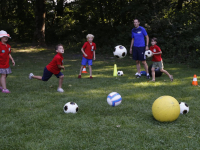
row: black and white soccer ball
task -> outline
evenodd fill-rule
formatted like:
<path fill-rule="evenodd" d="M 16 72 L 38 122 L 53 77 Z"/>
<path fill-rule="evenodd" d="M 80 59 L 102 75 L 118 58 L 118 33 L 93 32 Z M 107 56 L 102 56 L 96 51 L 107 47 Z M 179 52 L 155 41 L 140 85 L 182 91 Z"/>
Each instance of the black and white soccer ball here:
<path fill-rule="evenodd" d="M 64 112 L 67 113 L 77 113 L 78 111 L 78 105 L 74 102 L 69 102 L 65 104 L 63 108 Z"/>
<path fill-rule="evenodd" d="M 189 111 L 189 106 L 184 102 L 179 102 L 180 108 L 180 114 L 187 114 Z"/>
<path fill-rule="evenodd" d="M 148 57 L 152 57 L 153 54 L 151 50 L 147 50 L 146 52 L 145 50 L 145 55 Z"/>
<path fill-rule="evenodd" d="M 113 53 L 115 57 L 119 58 L 123 58 L 127 55 L 127 51 L 125 47 L 121 45 L 117 45 L 119 46 L 116 46 L 114 52 Z"/>
<path fill-rule="evenodd" d="M 124 76 L 123 71 L 118 71 L 117 74 L 119 76 L 123 76 L 123 74 Z"/>

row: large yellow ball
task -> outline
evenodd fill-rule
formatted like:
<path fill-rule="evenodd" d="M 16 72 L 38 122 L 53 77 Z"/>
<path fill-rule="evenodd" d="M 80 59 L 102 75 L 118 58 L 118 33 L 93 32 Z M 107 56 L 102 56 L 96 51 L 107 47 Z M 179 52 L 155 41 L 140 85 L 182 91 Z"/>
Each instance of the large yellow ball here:
<path fill-rule="evenodd" d="M 180 107 L 178 102 L 174 97 L 168 96 L 162 96 L 158 98 L 157 98 L 154 102 L 152 106 L 152 112 L 155 119 L 161 122 L 171 122 L 175 120 L 179 117 L 180 111 Z"/>

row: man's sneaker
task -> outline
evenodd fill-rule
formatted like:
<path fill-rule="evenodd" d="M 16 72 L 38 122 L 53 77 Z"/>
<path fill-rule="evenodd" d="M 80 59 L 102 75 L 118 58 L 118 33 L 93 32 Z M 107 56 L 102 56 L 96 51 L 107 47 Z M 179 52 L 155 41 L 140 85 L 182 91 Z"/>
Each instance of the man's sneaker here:
<path fill-rule="evenodd" d="M 2 89 L 2 93 L 9 93 L 11 92 L 7 89 Z"/>
<path fill-rule="evenodd" d="M 150 75 L 147 75 L 147 79 L 150 79 Z"/>
<path fill-rule="evenodd" d="M 141 78 L 141 75 L 137 75 L 136 78 Z"/>
<path fill-rule="evenodd" d="M 0 87 L 0 90 L 3 90 L 3 87 Z"/>
<path fill-rule="evenodd" d="M 140 75 L 138 74 L 140 73 L 136 72 L 135 76 Z"/>
<path fill-rule="evenodd" d="M 78 78 L 81 78 L 81 75 L 78 75 Z"/>
<path fill-rule="evenodd" d="M 62 93 L 63 92 L 65 91 L 61 88 L 58 88 L 57 91 Z"/>
<path fill-rule="evenodd" d="M 31 77 L 35 75 L 32 73 L 29 74 L 29 79 L 31 79 L 33 78 Z"/>

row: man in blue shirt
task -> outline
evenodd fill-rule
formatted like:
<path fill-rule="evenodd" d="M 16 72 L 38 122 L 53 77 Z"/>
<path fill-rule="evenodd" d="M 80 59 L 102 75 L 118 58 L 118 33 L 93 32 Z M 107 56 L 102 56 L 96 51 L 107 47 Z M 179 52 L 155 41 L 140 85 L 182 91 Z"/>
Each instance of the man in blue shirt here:
<path fill-rule="evenodd" d="M 148 42 L 149 44 L 149 39 L 148 35 L 146 31 L 143 27 L 139 26 L 140 23 L 138 19 L 134 19 L 134 24 L 135 28 L 132 29 L 132 37 L 130 49 L 130 54 L 132 54 L 132 59 L 136 61 L 137 73 L 135 74 L 137 78 L 139 78 L 141 77 L 140 70 L 140 63 L 141 61 L 144 66 L 145 70 L 147 74 L 147 79 L 151 79 L 150 78 L 148 71 L 148 66 L 146 62 L 146 60 L 145 51 L 149 49 Z M 146 40 L 146 45 L 145 42 L 145 38 Z"/>

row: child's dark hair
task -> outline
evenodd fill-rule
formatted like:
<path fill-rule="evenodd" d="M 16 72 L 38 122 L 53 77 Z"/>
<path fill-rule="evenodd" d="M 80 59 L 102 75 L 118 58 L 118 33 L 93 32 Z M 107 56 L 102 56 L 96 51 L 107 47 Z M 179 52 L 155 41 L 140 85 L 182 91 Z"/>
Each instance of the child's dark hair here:
<path fill-rule="evenodd" d="M 64 46 L 61 44 L 59 44 L 55 46 L 55 51 L 56 49 L 57 51 L 59 46 Z"/>
<path fill-rule="evenodd" d="M 155 40 L 153 41 L 157 42 L 157 38 L 153 37 L 152 40 Z"/>

